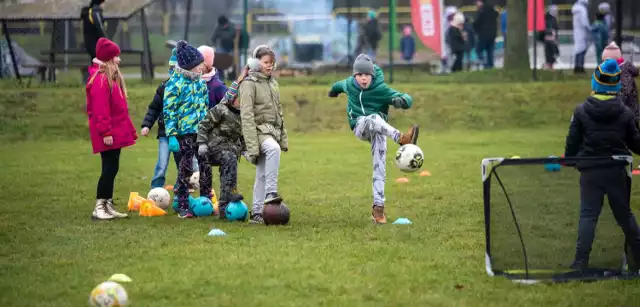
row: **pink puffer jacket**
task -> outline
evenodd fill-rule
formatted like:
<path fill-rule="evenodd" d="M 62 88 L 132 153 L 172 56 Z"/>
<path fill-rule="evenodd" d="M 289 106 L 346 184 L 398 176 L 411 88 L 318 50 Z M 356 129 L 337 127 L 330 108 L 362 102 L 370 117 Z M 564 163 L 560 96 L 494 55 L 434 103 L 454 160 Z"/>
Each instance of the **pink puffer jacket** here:
<path fill-rule="evenodd" d="M 114 81 L 112 89 L 109 88 L 109 84 L 105 75 L 98 72 L 98 65 L 95 64 L 89 68 L 90 77 L 97 73 L 92 83 L 86 85 L 86 107 L 89 123 L 89 130 L 94 154 L 113 149 L 116 149 L 134 145 L 138 137 L 134 126 L 129 115 L 127 101 L 118 84 Z M 110 146 L 105 146 L 103 139 L 105 136 L 113 136 L 113 144 Z"/>

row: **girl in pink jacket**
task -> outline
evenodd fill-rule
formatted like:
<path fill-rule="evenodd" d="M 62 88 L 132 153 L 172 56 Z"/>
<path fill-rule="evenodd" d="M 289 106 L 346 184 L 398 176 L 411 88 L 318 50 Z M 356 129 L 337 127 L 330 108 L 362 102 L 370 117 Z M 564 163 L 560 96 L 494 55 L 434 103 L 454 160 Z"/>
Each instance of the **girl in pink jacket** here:
<path fill-rule="evenodd" d="M 92 218 L 96 220 L 108 220 L 127 217 L 127 215 L 116 211 L 112 200 L 115 178 L 118 172 L 121 148 L 134 145 L 138 136 L 129 115 L 127 101 L 127 95 L 125 83 L 122 75 L 119 70 L 120 56 L 120 49 L 115 43 L 105 38 L 99 38 L 96 47 L 96 56 L 93 60 L 93 64 L 89 69 L 90 76 L 86 86 L 86 108 L 89 121 L 89 130 L 94 154 L 100 153 L 102 162 L 102 171 L 97 187 L 97 199 Z"/>

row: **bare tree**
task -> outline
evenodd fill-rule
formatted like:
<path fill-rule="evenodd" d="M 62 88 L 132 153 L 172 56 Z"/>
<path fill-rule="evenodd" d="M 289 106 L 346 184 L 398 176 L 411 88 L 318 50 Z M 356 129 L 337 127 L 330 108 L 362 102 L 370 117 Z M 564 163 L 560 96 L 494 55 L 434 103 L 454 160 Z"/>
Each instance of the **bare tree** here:
<path fill-rule="evenodd" d="M 504 68 L 511 70 L 530 70 L 529 53 L 529 47 L 527 31 L 527 1 L 519 0 L 508 0 L 507 31 L 507 43 L 505 50 Z M 541 2 L 545 0 L 537 0 Z"/>

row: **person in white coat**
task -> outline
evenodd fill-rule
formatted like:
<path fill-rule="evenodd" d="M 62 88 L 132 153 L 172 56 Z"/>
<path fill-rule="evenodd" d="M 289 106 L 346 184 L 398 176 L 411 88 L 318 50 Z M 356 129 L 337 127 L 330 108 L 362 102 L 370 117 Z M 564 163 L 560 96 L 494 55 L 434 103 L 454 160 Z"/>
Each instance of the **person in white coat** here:
<path fill-rule="evenodd" d="M 584 73 L 585 71 L 584 66 L 585 58 L 590 42 L 590 25 L 588 11 L 589 0 L 577 0 L 573 6 L 571 11 L 573 15 L 573 28 L 574 50 L 574 55 L 575 59 L 574 70 L 575 73 Z"/>

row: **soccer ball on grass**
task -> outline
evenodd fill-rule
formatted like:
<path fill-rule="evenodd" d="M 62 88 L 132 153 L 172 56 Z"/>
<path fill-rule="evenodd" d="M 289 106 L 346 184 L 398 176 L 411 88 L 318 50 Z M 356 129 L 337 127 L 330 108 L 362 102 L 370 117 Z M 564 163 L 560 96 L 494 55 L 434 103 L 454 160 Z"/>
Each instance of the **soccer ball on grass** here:
<path fill-rule="evenodd" d="M 107 281 L 102 283 L 97 286 L 91 291 L 89 301 L 89 305 L 93 307 L 120 307 L 127 306 L 128 302 L 128 295 L 126 291 L 122 285 L 113 281 Z"/>
<path fill-rule="evenodd" d="M 152 200 L 158 207 L 164 210 L 168 208 L 171 201 L 171 197 L 169 193 L 166 189 L 160 187 L 152 189 L 148 194 L 147 197 L 148 200 Z"/>

